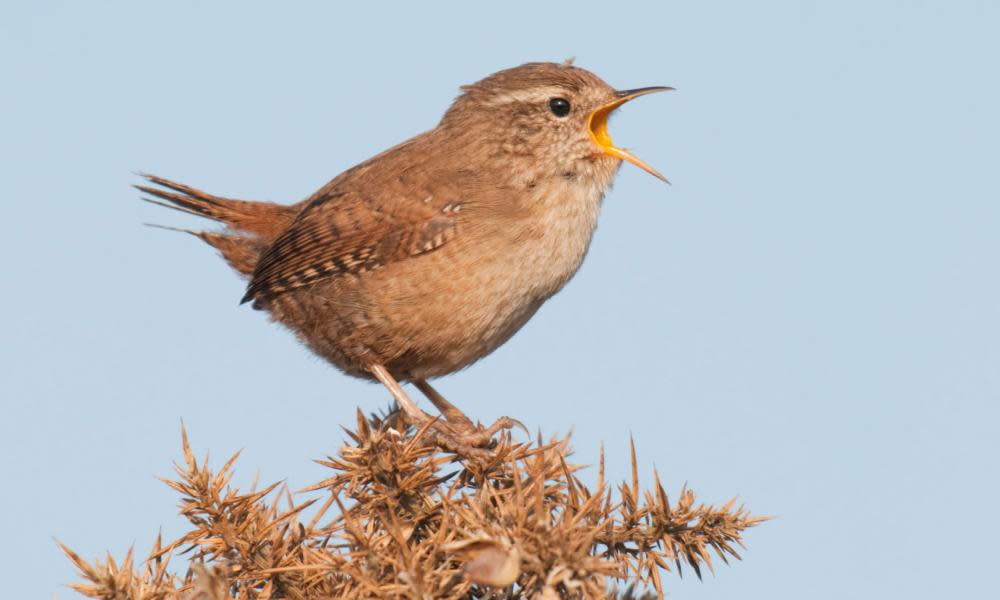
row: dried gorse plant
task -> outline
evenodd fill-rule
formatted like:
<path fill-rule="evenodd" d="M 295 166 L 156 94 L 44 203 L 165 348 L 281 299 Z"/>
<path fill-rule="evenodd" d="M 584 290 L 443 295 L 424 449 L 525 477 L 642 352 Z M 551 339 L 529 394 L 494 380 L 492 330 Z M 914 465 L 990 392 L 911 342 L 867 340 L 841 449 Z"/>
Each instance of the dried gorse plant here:
<path fill-rule="evenodd" d="M 137 565 L 131 550 L 120 563 L 110 556 L 91 563 L 61 545 L 86 582 L 70 586 L 85 596 L 109 600 L 338 599 L 384 599 L 535 598 L 541 600 L 633 597 L 633 588 L 663 598 L 662 572 L 689 567 L 700 577 L 703 568 L 712 569 L 712 553 L 724 562 L 737 557 L 743 531 L 763 521 L 730 501 L 720 508 L 696 503 L 695 493 L 685 488 L 672 503 L 656 474 L 652 490 L 640 491 L 633 444 L 631 480 L 613 487 L 605 482 L 602 453 L 596 487 L 589 489 L 576 475 L 581 466 L 569 463 L 569 438 L 515 444 L 508 435 L 500 440 L 491 460 L 457 463 L 455 457 L 427 444 L 421 433 L 401 425 L 396 414 L 366 418 L 359 412 L 356 429 L 348 432 L 352 442 L 320 463 L 333 471 L 330 477 L 306 489 L 315 497 L 297 503 L 288 488 L 274 484 L 244 493 L 230 485 L 236 455 L 213 473 L 206 459 L 199 463 L 182 431 L 184 460 L 176 466 L 176 479 L 164 481 L 181 495 L 181 513 L 194 527 L 178 539 L 165 544 L 158 538 L 147 560 Z M 182 577 L 168 568 L 180 554 L 189 561 Z"/>

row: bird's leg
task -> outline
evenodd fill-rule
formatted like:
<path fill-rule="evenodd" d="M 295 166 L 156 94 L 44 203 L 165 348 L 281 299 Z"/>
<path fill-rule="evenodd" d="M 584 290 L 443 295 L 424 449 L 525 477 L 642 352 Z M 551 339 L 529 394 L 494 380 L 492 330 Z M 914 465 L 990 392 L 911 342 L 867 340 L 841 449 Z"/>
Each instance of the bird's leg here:
<path fill-rule="evenodd" d="M 407 419 L 415 426 L 419 428 L 424 426 L 434 419 L 432 417 L 420 409 L 416 405 L 392 375 L 381 365 L 372 365 L 369 370 L 377 380 L 381 382 L 390 392 L 399 405 Z"/>
<path fill-rule="evenodd" d="M 459 409 L 449 402 L 424 379 L 419 379 L 411 381 L 434 405 L 446 419 L 449 422 L 464 428 L 474 428 L 473 422 Z"/>
<path fill-rule="evenodd" d="M 475 424 L 460 410 L 449 402 L 424 379 L 418 379 L 411 381 L 434 405 L 450 424 L 462 430 L 470 443 L 475 446 L 484 446 L 489 444 L 496 433 L 517 426 L 528 433 L 527 428 L 519 421 L 506 417 L 499 418 L 489 427 L 485 429 Z"/>
<path fill-rule="evenodd" d="M 387 388 L 396 400 L 408 421 L 419 429 L 426 429 L 426 435 L 437 445 L 462 457 L 476 459 L 484 459 L 489 457 L 489 453 L 480 447 L 488 444 L 492 434 L 483 440 L 482 432 L 462 415 L 468 425 L 456 424 L 458 431 L 450 422 L 435 419 L 420 409 L 406 393 L 383 365 L 370 365 L 369 372 Z M 448 404 L 456 412 L 461 415 L 460 411 Z M 438 395 L 441 400 L 445 400 Z"/>

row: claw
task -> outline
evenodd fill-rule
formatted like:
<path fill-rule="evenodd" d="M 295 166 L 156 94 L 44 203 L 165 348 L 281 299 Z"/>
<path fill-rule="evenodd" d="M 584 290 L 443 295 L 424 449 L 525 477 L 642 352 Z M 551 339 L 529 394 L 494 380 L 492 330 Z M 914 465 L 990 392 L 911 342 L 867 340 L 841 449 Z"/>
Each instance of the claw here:
<path fill-rule="evenodd" d="M 498 432 L 504 430 L 509 430 L 517 427 L 523 431 L 526 435 L 530 437 L 530 433 L 526 426 L 521 421 L 505 416 L 496 420 L 490 427 L 485 430 L 490 438 Z"/>

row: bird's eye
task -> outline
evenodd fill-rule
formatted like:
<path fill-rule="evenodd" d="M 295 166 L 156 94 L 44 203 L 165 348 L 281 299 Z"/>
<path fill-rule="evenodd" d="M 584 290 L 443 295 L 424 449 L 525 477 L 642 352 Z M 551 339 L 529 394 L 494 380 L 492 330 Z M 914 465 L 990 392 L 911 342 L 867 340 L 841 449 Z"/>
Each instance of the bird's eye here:
<path fill-rule="evenodd" d="M 549 108 L 554 115 L 558 117 L 564 117 L 568 115 L 571 109 L 571 106 L 568 100 L 560 97 L 556 97 L 549 100 Z"/>

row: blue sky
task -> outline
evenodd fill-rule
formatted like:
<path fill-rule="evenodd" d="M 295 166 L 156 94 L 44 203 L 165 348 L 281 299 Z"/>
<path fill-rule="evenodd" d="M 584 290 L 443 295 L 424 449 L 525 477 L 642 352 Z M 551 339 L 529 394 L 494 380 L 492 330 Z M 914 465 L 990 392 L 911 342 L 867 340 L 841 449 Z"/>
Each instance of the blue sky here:
<path fill-rule="evenodd" d="M 634 435 L 645 473 L 655 465 L 674 491 L 685 482 L 713 503 L 737 494 L 755 511 L 779 518 L 749 533 L 746 559 L 705 580 L 668 578 L 671 598 L 753 598 L 982 597 L 992 587 L 992 543 L 999 531 L 989 503 L 997 496 L 1000 339 L 1000 204 L 997 191 L 1000 89 L 996 75 L 1000 9 L 991 2 L 763 2 L 505 3 L 493 6 L 300 3 L 21 3 L 0 12 L 0 162 L 3 166 L 3 292 L 0 296 L 0 444 L 4 479 L 2 564 L 20 574 L 6 583 L 11 597 L 69 597 L 73 571 L 51 542 L 55 536 L 90 557 L 182 531 L 174 495 L 157 480 L 179 454 L 179 421 L 185 419 L 195 448 L 220 460 L 240 448 L 239 481 L 285 479 L 296 489 L 325 475 L 311 460 L 336 450 L 357 406 L 376 411 L 390 399 L 381 387 L 346 378 L 314 357 L 259 313 L 237 305 L 244 286 L 210 250 L 190 238 L 141 227 L 144 221 L 190 226 L 194 220 L 138 202 L 133 171 L 151 171 L 223 195 L 291 202 L 303 198 L 345 168 L 436 123 L 460 85 L 521 62 L 570 58 L 620 88 L 671 84 L 679 91 L 631 103 L 610 125 L 615 138 L 674 180 L 672 188 L 626 165 L 608 199 L 583 270 L 512 341 L 478 365 L 439 382 L 444 394 L 483 422 L 508 413 L 551 435 L 573 429 L 579 462 L 594 462 L 605 443 L 610 474 L 626 475 L 628 434 Z"/>

